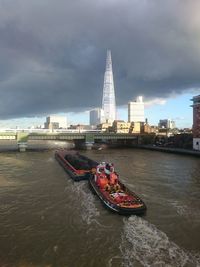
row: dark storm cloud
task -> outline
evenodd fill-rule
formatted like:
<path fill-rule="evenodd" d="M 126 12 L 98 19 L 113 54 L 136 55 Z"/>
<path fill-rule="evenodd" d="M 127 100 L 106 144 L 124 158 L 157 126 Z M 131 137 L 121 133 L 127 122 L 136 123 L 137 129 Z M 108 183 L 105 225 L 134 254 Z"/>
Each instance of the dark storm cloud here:
<path fill-rule="evenodd" d="M 146 99 L 168 97 L 171 93 L 180 94 L 188 89 L 200 87 L 200 20 L 198 12 L 200 5 L 199 0 L 170 0 L 166 1 L 146 0 L 94 0 L 60 0 L 56 1 L 50 0 L 34 0 L 30 1 L 24 0 L 0 0 L 0 119 L 18 117 L 41 115 L 51 113 L 83 110 L 101 105 L 102 91 L 106 52 L 107 47 L 112 50 L 113 65 L 117 105 L 123 105 L 137 95 L 144 95 Z"/>

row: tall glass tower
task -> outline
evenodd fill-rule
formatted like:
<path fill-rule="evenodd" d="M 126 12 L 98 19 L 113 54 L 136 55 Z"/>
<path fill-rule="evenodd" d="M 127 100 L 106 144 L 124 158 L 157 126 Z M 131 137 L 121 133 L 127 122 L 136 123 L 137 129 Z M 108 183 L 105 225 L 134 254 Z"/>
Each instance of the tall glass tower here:
<path fill-rule="evenodd" d="M 116 107 L 115 96 L 114 85 L 113 76 L 112 65 L 111 52 L 109 49 L 107 52 L 106 65 L 106 67 L 104 76 L 103 95 L 102 104 L 102 108 L 104 112 L 104 116 L 105 122 L 112 123 L 115 119 L 116 121 Z"/>

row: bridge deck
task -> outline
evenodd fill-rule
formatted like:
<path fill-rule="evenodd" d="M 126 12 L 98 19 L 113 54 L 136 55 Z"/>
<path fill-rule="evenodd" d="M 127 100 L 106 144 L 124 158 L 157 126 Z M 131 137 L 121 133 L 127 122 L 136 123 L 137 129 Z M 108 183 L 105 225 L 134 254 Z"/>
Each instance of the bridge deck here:
<path fill-rule="evenodd" d="M 26 142 L 29 140 L 84 140 L 87 142 L 93 142 L 96 140 L 124 140 L 131 139 L 133 140 L 138 138 L 138 134 L 134 134 L 104 133 L 53 133 L 33 133 L 23 132 L 19 132 L 17 133 L 0 133 L 0 140 L 16 140 L 19 142 Z"/>

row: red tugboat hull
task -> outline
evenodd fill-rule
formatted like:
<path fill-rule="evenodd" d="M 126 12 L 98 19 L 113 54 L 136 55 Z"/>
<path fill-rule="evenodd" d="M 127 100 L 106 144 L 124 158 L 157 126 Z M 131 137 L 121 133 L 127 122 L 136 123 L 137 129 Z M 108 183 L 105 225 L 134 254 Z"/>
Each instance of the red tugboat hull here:
<path fill-rule="evenodd" d="M 111 191 L 104 189 L 99 186 L 98 185 L 95 180 L 95 174 L 91 174 L 89 180 L 89 184 L 92 190 L 99 198 L 104 205 L 106 207 L 110 210 L 119 214 L 124 215 L 140 215 L 145 213 L 146 211 L 146 206 L 144 202 L 133 192 L 128 189 L 125 185 L 118 180 L 118 183 L 120 190 L 115 191 Z"/>

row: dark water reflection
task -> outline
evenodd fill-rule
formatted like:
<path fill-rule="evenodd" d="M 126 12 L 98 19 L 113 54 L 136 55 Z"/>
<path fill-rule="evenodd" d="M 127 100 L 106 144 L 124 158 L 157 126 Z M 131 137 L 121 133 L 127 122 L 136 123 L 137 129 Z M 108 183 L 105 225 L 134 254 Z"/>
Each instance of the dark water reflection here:
<path fill-rule="evenodd" d="M 15 153 L 0 153 L 0 266 L 11 267 L 51 267 L 56 266 L 60 267 L 77 266 L 111 266 L 200 266 L 200 176 L 199 172 L 200 160 L 196 158 L 134 149 L 136 150 L 115 150 L 87 151 L 81 152 L 98 161 L 110 161 L 114 163 L 124 183 L 141 196 L 147 205 L 148 209 L 147 214 L 142 217 L 131 216 L 125 217 L 111 213 L 104 208 L 96 197 L 90 192 L 87 182 L 74 183 L 55 160 L 53 152 Z"/>

